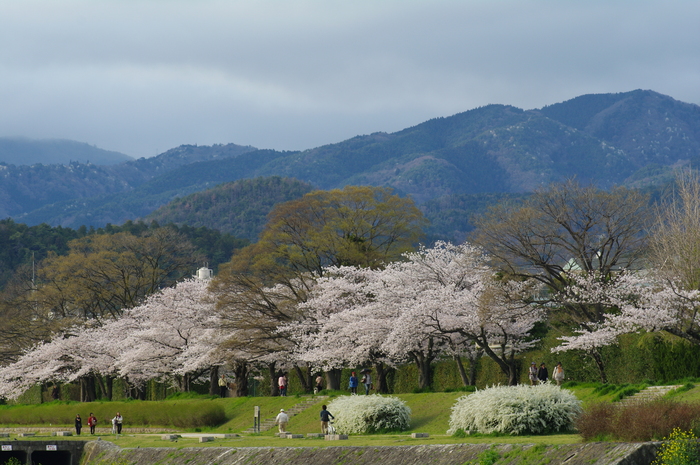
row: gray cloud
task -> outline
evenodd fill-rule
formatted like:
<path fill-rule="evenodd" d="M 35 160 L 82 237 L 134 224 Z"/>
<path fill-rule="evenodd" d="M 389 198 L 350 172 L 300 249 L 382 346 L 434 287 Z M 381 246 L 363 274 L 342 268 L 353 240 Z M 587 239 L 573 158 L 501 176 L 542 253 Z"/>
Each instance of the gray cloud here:
<path fill-rule="evenodd" d="M 205 144 L 232 142 L 279 149 L 302 149 L 376 131 L 395 131 L 437 116 L 446 116 L 490 103 L 506 103 L 531 109 L 571 98 L 584 93 L 623 92 L 639 88 L 652 89 L 687 102 L 700 103 L 700 35 L 697 31 L 700 3 L 693 1 L 634 1 L 398 0 L 338 2 L 323 0 L 202 1 L 72 0 L 8 0 L 0 4 L 0 136 L 56 137 L 76 139 L 135 156 L 151 156 L 182 143 Z"/>

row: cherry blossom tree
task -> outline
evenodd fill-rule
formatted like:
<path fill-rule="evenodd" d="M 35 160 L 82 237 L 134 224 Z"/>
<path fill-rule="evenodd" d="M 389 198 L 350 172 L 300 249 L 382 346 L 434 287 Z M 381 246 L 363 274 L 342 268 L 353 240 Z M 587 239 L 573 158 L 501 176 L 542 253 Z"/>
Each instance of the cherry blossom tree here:
<path fill-rule="evenodd" d="M 386 375 L 389 366 L 395 365 L 395 361 L 386 352 L 382 346 L 393 323 L 393 310 L 383 306 L 375 298 L 371 288 L 382 271 L 348 266 L 327 268 L 323 277 L 318 279 L 308 300 L 299 306 L 304 315 L 303 319 L 284 325 L 281 329 L 292 337 L 296 344 L 295 352 L 298 358 L 328 373 L 332 373 L 345 366 L 373 365 L 376 371 L 375 386 L 378 392 L 387 392 Z"/>
<path fill-rule="evenodd" d="M 407 287 L 416 293 L 412 298 L 416 303 L 410 306 L 407 316 L 412 314 L 413 320 L 442 334 L 458 335 L 478 347 L 498 365 L 506 376 L 509 384 L 517 384 L 519 364 L 514 359 L 518 353 L 532 346 L 535 341 L 530 337 L 530 332 L 535 323 L 544 317 L 542 310 L 529 303 L 534 287 L 532 280 L 512 281 L 497 279 L 487 262 L 487 257 L 482 250 L 469 244 L 455 245 L 447 243 L 438 243 L 432 249 L 423 248 L 418 252 L 407 255 L 408 263 L 396 265 L 403 267 L 413 278 L 413 285 Z M 406 325 L 397 325 L 398 331 L 403 329 Z"/>
<path fill-rule="evenodd" d="M 142 304 L 128 311 L 126 318 L 136 322 L 137 329 L 133 330 L 122 338 L 121 343 L 125 348 L 116 364 L 120 374 L 138 385 L 150 379 L 174 379 L 178 388 L 183 391 L 189 391 L 191 381 L 209 369 L 213 365 L 210 355 L 214 353 L 216 346 L 212 337 L 218 324 L 213 302 L 209 297 L 207 289 L 208 282 L 203 280 L 190 279 L 152 295 Z"/>
<path fill-rule="evenodd" d="M 538 190 L 520 204 L 504 203 L 497 205 L 475 219 L 476 230 L 473 239 L 488 252 L 498 268 L 511 275 L 534 279 L 542 283 L 549 292 L 540 294 L 540 302 L 557 315 L 558 320 L 587 331 L 593 330 L 605 317 L 607 307 L 599 305 L 586 305 L 568 300 L 557 301 L 555 297 L 568 286 L 572 272 L 599 277 L 605 281 L 616 279 L 617 271 L 622 268 L 635 269 L 643 260 L 648 238 L 646 232 L 649 222 L 648 199 L 638 191 L 624 188 L 615 188 L 606 192 L 593 186 L 582 186 L 571 180 Z M 587 352 L 596 363 L 602 380 L 606 379 L 605 364 L 601 354 L 594 346 Z"/>
<path fill-rule="evenodd" d="M 638 272 L 621 272 L 616 280 L 605 282 L 590 276 L 574 275 L 569 289 L 566 295 L 562 297 L 586 304 L 596 304 L 608 309 L 601 322 L 593 326 L 580 327 L 575 335 L 560 338 L 563 343 L 552 351 L 577 350 L 588 351 L 616 343 L 618 335 L 642 331 L 664 331 L 686 340 L 696 345 L 700 345 L 700 291 L 696 289 L 684 289 L 682 280 L 670 280 L 666 271 L 659 273 L 649 270 Z"/>
<path fill-rule="evenodd" d="M 77 326 L 25 353 L 17 362 L 0 370 L 0 396 L 14 397 L 36 383 L 85 381 L 94 378 L 101 384 L 102 392 L 111 399 L 111 382 L 117 375 L 140 387 L 149 379 L 175 379 L 179 389 L 187 390 L 191 380 L 214 365 L 223 364 L 223 357 L 218 349 L 223 339 L 213 303 L 208 294 L 206 281 L 187 280 L 150 296 L 144 304 L 125 311 L 120 318 L 107 321 L 96 327 Z M 81 400 L 94 400 L 94 389 L 82 389 Z"/>
<path fill-rule="evenodd" d="M 303 306 L 309 310 L 307 319 L 293 326 L 300 339 L 301 357 L 331 366 L 370 361 L 372 356 L 392 364 L 412 360 L 419 369 L 421 387 L 430 386 L 430 364 L 443 351 L 454 347 L 456 341 L 477 346 L 498 363 L 512 385 L 517 382 L 517 365 L 514 356 L 532 344 L 529 333 L 533 326 L 544 314 L 535 306 L 524 303 L 531 292 L 531 283 L 498 281 L 489 267 L 481 250 L 466 244 L 458 246 L 439 242 L 435 247 L 404 255 L 407 261 L 390 263 L 382 270 L 359 269 L 350 267 L 327 269 L 312 291 L 312 296 Z"/>

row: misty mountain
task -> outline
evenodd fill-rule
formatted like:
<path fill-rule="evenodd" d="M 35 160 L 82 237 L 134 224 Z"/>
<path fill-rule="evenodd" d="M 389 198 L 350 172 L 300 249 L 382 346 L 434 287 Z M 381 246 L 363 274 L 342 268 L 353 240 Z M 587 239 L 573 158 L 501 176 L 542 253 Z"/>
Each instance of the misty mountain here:
<path fill-rule="evenodd" d="M 53 225 L 102 226 L 108 222 L 119 224 L 128 219 L 135 217 L 132 211 L 123 212 L 124 197 L 152 179 L 184 166 L 208 160 L 221 160 L 234 157 L 256 150 L 255 148 L 228 144 L 202 147 L 196 146 L 181 146 L 151 158 L 142 158 L 115 165 L 99 165 L 74 162 L 64 165 L 10 165 L 0 164 L 0 217 L 11 217 L 32 224 L 47 223 Z M 106 215 L 107 221 L 96 219 L 93 210 L 114 201 L 116 210 Z M 147 208 L 144 215 L 170 200 L 172 196 L 165 195 L 164 200 L 155 200 L 152 208 L 148 201 L 143 202 L 137 198 L 136 203 Z"/>
<path fill-rule="evenodd" d="M 0 137 L 0 163 L 16 165 L 51 164 L 67 164 L 74 162 L 86 164 L 91 163 L 98 165 L 110 165 L 122 163 L 134 159 L 129 156 L 118 152 L 104 150 L 86 143 L 61 139 L 45 139 L 39 140 L 17 137 Z"/>
<path fill-rule="evenodd" d="M 202 146 L 182 146 L 150 159 L 141 159 L 110 166 L 83 165 L 28 167 L 0 166 L 0 212 L 29 224 L 45 223 L 75 227 L 84 224 L 98 226 L 142 217 L 173 200 L 232 181 L 263 176 L 294 178 L 322 189 L 338 188 L 352 184 L 390 186 L 403 195 L 410 195 L 430 212 L 443 205 L 457 216 L 463 207 L 453 208 L 446 205 L 481 205 L 481 199 L 526 193 L 545 185 L 575 176 L 582 183 L 590 182 L 604 188 L 616 185 L 644 186 L 667 181 L 676 167 L 685 166 L 697 160 L 700 146 L 700 108 L 651 91 L 638 90 L 627 93 L 587 95 L 536 110 L 523 110 L 509 105 L 489 105 L 447 117 L 433 119 L 395 133 L 375 133 L 303 151 L 283 152 L 230 145 Z M 35 192 L 40 185 L 51 186 L 52 195 Z M 449 223 L 449 219 L 437 212 L 436 216 Z"/>

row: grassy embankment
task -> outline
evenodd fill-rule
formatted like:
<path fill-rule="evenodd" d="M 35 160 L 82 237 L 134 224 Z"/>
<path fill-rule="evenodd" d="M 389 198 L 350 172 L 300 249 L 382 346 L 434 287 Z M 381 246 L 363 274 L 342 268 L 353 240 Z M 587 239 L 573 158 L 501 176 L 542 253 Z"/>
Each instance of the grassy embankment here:
<path fill-rule="evenodd" d="M 118 438 L 105 434 L 96 435 L 102 439 L 112 440 L 124 447 L 182 447 L 199 445 L 196 439 L 182 438 L 175 443 L 161 441 L 159 434 L 146 435 L 128 433 L 130 427 L 146 427 L 185 432 L 239 433 L 252 426 L 254 407 L 261 407 L 262 419 L 273 418 L 281 408 L 289 409 L 307 397 L 250 397 L 233 399 L 187 398 L 155 402 L 96 402 L 88 404 L 60 402 L 38 405 L 0 406 L 0 423 L 1 427 L 22 426 L 42 427 L 59 426 L 72 431 L 75 414 L 80 412 L 84 425 L 91 410 L 101 421 L 99 426 L 108 426 L 108 420 L 119 410 L 124 417 L 127 433 Z M 564 434 L 541 436 L 471 436 L 465 439 L 456 438 L 446 435 L 452 405 L 464 392 L 441 393 L 396 394 L 412 408 L 411 430 L 398 434 L 354 436 L 347 441 L 335 442 L 311 439 L 279 439 L 274 436 L 276 428 L 263 433 L 232 439 L 218 439 L 214 442 L 200 445 L 239 447 L 271 446 L 316 447 L 337 445 L 358 446 L 464 443 L 527 443 L 560 444 L 581 442 L 578 434 Z M 585 405 L 597 402 L 611 402 L 622 392 L 643 386 L 620 386 L 612 388 L 589 383 L 569 387 Z M 288 430 L 300 434 L 320 432 L 318 414 L 321 404 L 330 402 L 332 398 L 319 398 L 316 404 L 291 419 Z M 700 388 L 692 388 L 673 397 L 679 401 L 700 402 Z M 410 436 L 412 432 L 430 433 L 430 438 L 413 440 Z M 203 426 L 213 421 L 217 426 Z M 92 438 L 89 434 L 80 438 Z M 331 393 L 332 396 L 345 393 Z"/>

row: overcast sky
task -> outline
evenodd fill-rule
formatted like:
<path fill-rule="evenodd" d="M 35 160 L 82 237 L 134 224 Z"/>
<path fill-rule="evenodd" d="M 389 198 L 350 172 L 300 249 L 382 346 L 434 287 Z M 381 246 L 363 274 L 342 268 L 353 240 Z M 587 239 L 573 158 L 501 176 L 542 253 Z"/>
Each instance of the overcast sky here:
<path fill-rule="evenodd" d="M 235 143 L 263 148 L 299 150 L 378 131 L 393 132 L 438 116 L 447 116 L 491 103 L 511 104 L 529 110 L 587 93 L 624 92 L 640 88 L 654 90 L 685 102 L 700 104 L 700 1 L 588 0 L 344 0 L 161 0 L 0 0 L 0 136 L 73 139 L 137 157 L 155 155 L 181 144 Z"/>

